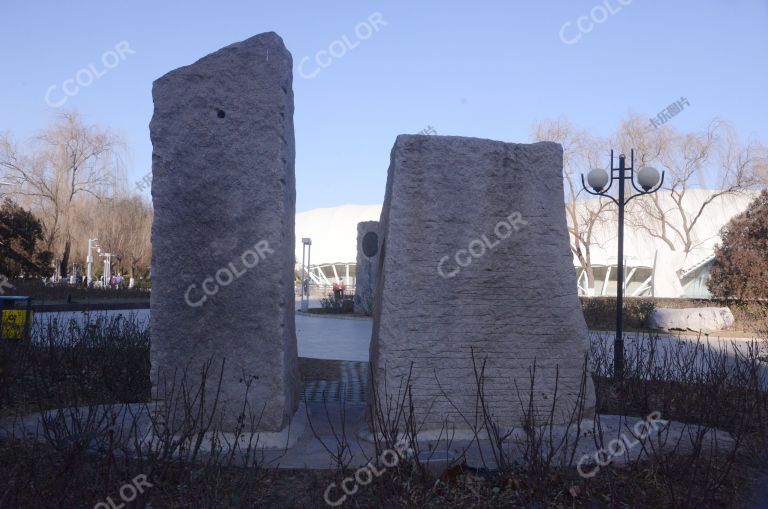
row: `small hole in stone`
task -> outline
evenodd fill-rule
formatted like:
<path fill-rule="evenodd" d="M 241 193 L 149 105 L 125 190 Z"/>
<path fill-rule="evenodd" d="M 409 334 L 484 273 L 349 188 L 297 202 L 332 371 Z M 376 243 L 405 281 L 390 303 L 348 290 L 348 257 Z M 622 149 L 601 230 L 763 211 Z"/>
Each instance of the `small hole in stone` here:
<path fill-rule="evenodd" d="M 217 112 L 218 119 L 219 118 L 225 118 L 226 114 L 223 110 L 218 109 Z"/>

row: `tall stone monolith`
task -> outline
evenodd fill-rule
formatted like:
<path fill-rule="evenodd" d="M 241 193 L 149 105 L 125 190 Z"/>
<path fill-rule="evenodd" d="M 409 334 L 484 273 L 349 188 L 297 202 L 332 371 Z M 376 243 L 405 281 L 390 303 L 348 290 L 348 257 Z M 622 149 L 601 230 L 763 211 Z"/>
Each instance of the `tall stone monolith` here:
<path fill-rule="evenodd" d="M 365 221 L 357 223 L 357 252 L 356 263 L 354 308 L 355 312 L 368 315 L 372 314 L 375 284 L 378 272 L 379 254 L 378 242 L 379 238 L 378 233 L 379 221 Z"/>
<path fill-rule="evenodd" d="M 275 431 L 282 429 L 297 409 L 299 385 L 293 292 L 295 199 L 292 58 L 277 33 L 264 33 L 221 49 L 191 64 L 174 70 L 153 82 L 154 113 L 149 127 L 153 146 L 153 175 L 152 194 L 154 206 L 151 313 L 151 356 L 153 383 L 186 373 L 188 391 L 200 386 L 203 365 L 211 363 L 204 395 L 208 412 L 213 411 L 223 361 L 224 369 L 216 410 L 226 432 L 234 430 L 245 405 L 246 432 L 252 415 L 259 419 L 256 430 Z M 161 400 L 166 396 L 163 387 L 155 387 L 155 397 Z"/>
<path fill-rule="evenodd" d="M 535 362 L 534 411 L 541 417 L 549 414 L 555 396 L 554 419 L 561 423 L 568 420 L 581 388 L 583 367 L 588 347 L 588 333 L 579 302 L 564 209 L 561 146 L 555 143 L 517 144 L 463 137 L 400 135 L 393 148 L 380 224 L 380 269 L 374 308 L 374 325 L 370 353 L 377 397 L 385 408 L 410 381 L 416 419 L 424 431 L 440 429 L 445 423 L 456 429 L 468 428 L 466 421 L 483 423 L 477 378 L 482 375 L 484 402 L 496 425 L 513 427 L 521 425 L 527 405 L 532 371 Z M 594 409 L 594 392 L 587 376 L 586 413 Z"/>

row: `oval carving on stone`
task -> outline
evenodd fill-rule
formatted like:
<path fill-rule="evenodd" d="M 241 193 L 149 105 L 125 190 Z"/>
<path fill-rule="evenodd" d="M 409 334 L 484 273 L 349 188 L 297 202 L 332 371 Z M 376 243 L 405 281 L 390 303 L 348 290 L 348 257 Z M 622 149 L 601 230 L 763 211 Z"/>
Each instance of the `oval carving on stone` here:
<path fill-rule="evenodd" d="M 374 232 L 369 232 L 364 235 L 362 242 L 362 249 L 365 256 L 370 258 L 374 256 L 378 253 L 378 235 Z"/>

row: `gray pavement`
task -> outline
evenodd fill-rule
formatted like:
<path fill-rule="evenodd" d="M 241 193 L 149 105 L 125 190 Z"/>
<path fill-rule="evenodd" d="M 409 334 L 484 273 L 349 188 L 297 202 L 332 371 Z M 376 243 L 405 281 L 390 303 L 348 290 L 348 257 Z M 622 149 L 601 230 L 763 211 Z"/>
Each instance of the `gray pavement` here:
<path fill-rule="evenodd" d="M 300 357 L 364 362 L 368 361 L 372 324 L 371 319 L 361 319 L 351 320 L 329 316 L 313 316 L 297 313 L 296 322 L 298 353 Z M 33 320 L 36 325 L 44 325 L 50 320 L 57 320 L 61 323 L 75 318 L 83 323 L 94 320 L 98 317 L 111 318 L 122 316 L 128 319 L 134 319 L 142 324 L 149 325 L 150 309 L 139 310 L 118 310 L 83 312 L 36 313 Z"/>
<path fill-rule="evenodd" d="M 351 320 L 326 316 L 318 317 L 296 314 L 296 325 L 298 348 L 298 355 L 301 357 L 367 362 L 369 358 L 369 348 L 372 330 L 372 320 L 367 319 Z"/>

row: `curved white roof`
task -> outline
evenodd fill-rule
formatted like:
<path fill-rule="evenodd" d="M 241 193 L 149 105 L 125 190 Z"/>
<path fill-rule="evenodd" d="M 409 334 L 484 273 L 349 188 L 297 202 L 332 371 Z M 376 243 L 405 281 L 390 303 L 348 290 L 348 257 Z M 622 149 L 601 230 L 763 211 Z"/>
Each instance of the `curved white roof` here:
<path fill-rule="evenodd" d="M 341 263 L 356 263 L 357 223 L 363 221 L 379 220 L 382 205 L 343 205 L 338 207 L 314 209 L 296 215 L 296 257 L 300 263 L 302 254 L 301 237 L 312 238 L 311 264 Z M 693 266 L 712 255 L 715 244 L 719 242 L 719 231 L 733 216 L 745 210 L 750 202 L 756 197 L 757 192 L 747 192 L 742 194 L 719 197 L 706 207 L 693 232 L 696 246 L 682 264 L 685 269 Z M 656 252 L 668 253 L 672 250 L 663 240 L 652 237 L 642 230 L 633 229 L 628 220 L 625 229 L 625 254 L 629 266 L 652 267 Z M 607 220 L 596 225 L 592 249 L 592 262 L 594 266 L 616 264 L 617 239 L 615 205 L 611 205 L 603 213 Z M 690 189 L 686 192 L 684 204 L 689 216 L 695 213 L 703 202 L 714 192 L 709 190 Z M 663 209 L 673 211 L 676 206 L 667 190 L 658 194 Z M 596 204 L 596 198 L 579 202 L 579 207 L 585 208 Z M 632 203 L 651 198 L 638 196 Z M 574 265 L 579 266 L 578 261 L 574 259 Z"/>
<path fill-rule="evenodd" d="M 759 191 L 748 191 L 740 194 L 725 195 L 715 198 L 703 211 L 692 230 L 693 249 L 681 261 L 683 269 L 689 268 L 712 256 L 716 244 L 720 242 L 720 230 L 731 218 L 745 210 L 756 197 Z M 667 255 L 673 251 L 669 245 L 661 239 L 652 236 L 646 231 L 631 226 L 631 221 L 628 216 L 625 225 L 625 238 L 624 251 L 628 266 L 653 267 L 655 253 Z M 603 213 L 607 220 L 596 226 L 591 247 L 592 266 L 614 266 L 617 262 L 617 225 L 616 206 L 611 204 Z M 716 191 L 699 189 L 688 189 L 682 202 L 688 219 L 695 217 L 701 206 Z M 659 191 L 658 197 L 661 208 L 665 211 L 668 222 L 673 226 L 681 229 L 682 223 L 677 204 L 673 200 L 669 191 Z M 679 236 L 672 231 L 668 236 L 675 246 L 675 251 L 682 251 L 684 246 Z M 579 207 L 584 209 L 596 206 L 597 198 L 579 202 Z M 651 200 L 651 196 L 638 196 L 628 205 L 637 209 L 640 200 Z M 578 260 L 574 259 L 574 265 L 579 266 Z"/>
<path fill-rule="evenodd" d="M 357 223 L 364 221 L 379 221 L 382 205 L 343 205 L 330 208 L 320 208 L 297 214 L 295 221 L 296 249 L 296 258 L 300 264 L 302 257 L 302 237 L 312 238 L 311 257 L 310 262 L 314 265 L 333 263 L 356 263 L 357 253 Z"/>

